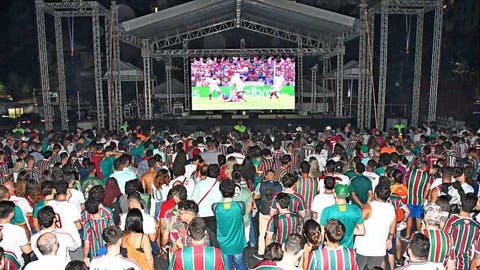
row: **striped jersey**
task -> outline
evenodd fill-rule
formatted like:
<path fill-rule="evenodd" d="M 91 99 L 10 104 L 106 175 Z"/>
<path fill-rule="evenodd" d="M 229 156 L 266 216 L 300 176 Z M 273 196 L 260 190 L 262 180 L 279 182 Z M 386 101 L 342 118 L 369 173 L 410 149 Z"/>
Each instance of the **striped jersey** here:
<path fill-rule="evenodd" d="M 277 167 L 277 163 L 275 159 L 272 157 L 268 158 L 263 158 L 259 168 L 259 172 L 260 170 L 265 176 L 265 174 L 268 170 L 272 170 L 275 171 Z"/>
<path fill-rule="evenodd" d="M 290 213 L 284 214 L 279 214 L 272 217 L 267 224 L 267 233 L 273 233 L 273 240 L 271 241 L 278 243 L 283 244 L 286 240 L 288 236 L 293 233 L 300 233 L 302 229 L 303 224 L 302 223 L 302 219 L 299 215 Z"/>
<path fill-rule="evenodd" d="M 260 262 L 252 268 L 249 270 L 284 270 L 284 269 L 277 265 L 277 261 L 276 261 L 265 260 Z"/>
<path fill-rule="evenodd" d="M 40 173 L 33 169 L 25 169 L 26 175 L 28 178 L 33 179 L 36 183 L 40 184 L 41 182 L 41 177 Z"/>
<path fill-rule="evenodd" d="M 288 209 L 291 213 L 298 213 L 306 210 L 304 201 L 301 196 L 297 193 L 286 193 L 290 195 L 290 203 Z M 270 205 L 271 210 L 272 209 L 276 209 L 276 196 L 278 195 L 275 195 Z"/>
<path fill-rule="evenodd" d="M 93 258 L 97 256 L 99 250 L 104 246 L 103 233 L 104 229 L 109 226 L 114 225 L 113 220 L 111 219 L 107 219 L 103 217 L 95 218 L 89 220 L 84 224 L 83 233 L 83 237 L 82 237 L 84 241 L 89 241 L 90 250 L 89 251 L 89 258 Z"/>
<path fill-rule="evenodd" d="M 430 249 L 428 259 L 428 261 L 433 262 L 446 264 L 448 257 L 453 250 L 451 239 L 452 238 L 443 231 L 439 229 L 423 229 L 422 232 L 424 235 L 428 237 L 430 244 Z"/>
<path fill-rule="evenodd" d="M 408 189 L 407 204 L 418 205 L 423 205 L 424 199 L 427 191 L 428 193 L 427 186 L 433 182 L 433 177 L 426 172 L 416 169 L 414 169 L 405 176 L 405 183 Z"/>
<path fill-rule="evenodd" d="M 312 178 L 313 177 L 307 176 L 308 177 L 299 176 L 299 180 L 297 183 L 297 192 L 304 200 L 305 205 L 307 209 L 311 209 L 311 205 L 313 201 L 313 199 L 318 193 L 319 189 L 319 185 L 317 180 Z"/>
<path fill-rule="evenodd" d="M 331 249 L 327 247 L 322 248 L 315 251 L 311 254 L 308 263 L 307 270 L 321 270 L 325 269 L 334 270 L 357 270 L 358 266 L 356 262 L 356 256 L 354 250 L 352 249 L 343 248 L 341 245 L 338 249 Z"/>
<path fill-rule="evenodd" d="M 276 169 L 275 174 L 275 176 L 278 181 L 281 182 L 282 182 L 282 181 L 283 175 L 284 177 L 287 173 L 291 173 L 290 168 L 290 167 L 285 168 L 281 166 L 280 166 Z"/>
<path fill-rule="evenodd" d="M 205 243 L 201 245 L 195 245 L 187 246 L 181 249 L 176 251 L 172 258 L 170 263 L 169 270 L 224 270 L 225 268 L 220 249 L 211 246 L 207 246 Z"/>
<path fill-rule="evenodd" d="M 43 174 L 44 172 L 49 170 L 50 168 L 51 161 L 48 159 L 44 159 L 37 161 L 36 165 L 40 174 Z"/>
<path fill-rule="evenodd" d="M 469 263 L 472 258 L 473 254 L 473 249 L 477 244 L 479 240 L 480 236 L 480 226 L 477 222 L 470 218 L 453 215 L 447 220 L 443 231 L 451 236 L 454 248 L 454 252 L 451 253 L 450 259 L 455 259 L 456 265 L 456 269 L 469 269 Z"/>

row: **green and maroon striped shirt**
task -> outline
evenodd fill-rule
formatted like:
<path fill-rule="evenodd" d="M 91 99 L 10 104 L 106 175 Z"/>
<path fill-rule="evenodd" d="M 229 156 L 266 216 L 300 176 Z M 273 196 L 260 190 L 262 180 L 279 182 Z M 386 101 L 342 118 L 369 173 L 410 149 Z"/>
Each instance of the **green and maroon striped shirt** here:
<path fill-rule="evenodd" d="M 317 180 L 309 176 L 305 177 L 299 176 L 299 180 L 297 186 L 297 193 L 303 198 L 306 208 L 310 210 L 311 209 L 311 205 L 315 196 L 317 195 L 319 189 L 319 185 Z"/>
<path fill-rule="evenodd" d="M 94 218 L 89 220 L 84 224 L 83 233 L 83 240 L 88 241 L 90 246 L 89 255 L 90 258 L 94 258 L 98 255 L 98 251 L 104 246 L 103 233 L 106 227 L 110 226 L 114 224 L 113 220 L 102 217 L 98 218 Z"/>
<path fill-rule="evenodd" d="M 444 228 L 444 232 L 451 236 L 452 241 L 454 249 L 454 252 L 451 252 L 450 258 L 451 260 L 455 259 L 456 265 L 456 269 L 469 269 L 469 263 L 473 256 L 473 250 L 479 241 L 480 235 L 480 226 L 477 222 L 470 218 L 462 217 L 456 216 L 458 215 L 453 215 L 447 220 Z"/>
<path fill-rule="evenodd" d="M 356 262 L 356 256 L 354 250 L 345 248 L 341 246 L 336 249 L 331 249 L 327 247 L 322 248 L 315 251 L 311 254 L 308 263 L 307 270 L 321 270 L 325 269 L 332 270 L 358 270 L 358 266 Z"/>
<path fill-rule="evenodd" d="M 430 245 L 430 249 L 428 259 L 428 261 L 438 263 L 442 263 L 446 265 L 448 258 L 453 250 L 451 237 L 443 231 L 439 229 L 422 229 L 422 233 L 429 238 Z"/>
<path fill-rule="evenodd" d="M 407 204 L 416 205 L 423 205 L 425 195 L 425 192 L 428 192 L 426 187 L 433 182 L 433 177 L 426 172 L 418 170 L 419 169 L 414 169 L 405 176 L 405 180 L 408 190 L 407 200 Z"/>
<path fill-rule="evenodd" d="M 288 214 L 279 214 L 271 218 L 267 224 L 267 233 L 273 233 L 273 242 L 283 244 L 286 240 L 288 236 L 293 233 L 300 233 L 302 229 L 302 220 L 300 216 L 296 214 L 286 213 Z"/>
<path fill-rule="evenodd" d="M 288 209 L 291 213 L 298 213 L 306 210 L 304 201 L 301 196 L 297 193 L 286 193 L 290 195 L 290 203 Z M 271 203 L 270 206 L 271 209 L 276 209 L 276 199 L 277 195 L 273 198 Z"/>
<path fill-rule="evenodd" d="M 225 268 L 220 249 L 204 244 L 200 245 L 195 245 L 187 246 L 181 249 L 176 251 L 172 258 L 168 269 L 171 270 L 224 270 Z"/>

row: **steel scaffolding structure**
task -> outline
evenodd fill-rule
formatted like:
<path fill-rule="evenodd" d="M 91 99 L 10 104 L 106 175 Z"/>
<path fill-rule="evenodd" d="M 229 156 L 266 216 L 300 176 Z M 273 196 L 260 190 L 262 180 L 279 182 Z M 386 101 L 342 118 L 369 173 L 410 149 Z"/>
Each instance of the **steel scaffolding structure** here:
<path fill-rule="evenodd" d="M 360 18 L 359 33 L 360 31 L 359 40 L 359 71 L 358 90 L 357 101 L 358 105 L 357 112 L 357 127 L 362 130 L 365 126 L 365 101 L 366 103 L 365 94 L 366 81 L 367 77 L 366 74 L 367 64 L 366 41 L 366 27 L 368 27 L 368 21 L 367 4 L 363 2 L 360 5 Z"/>
<path fill-rule="evenodd" d="M 389 15 L 400 15 L 409 14 L 416 15 L 417 19 L 415 50 L 415 66 L 412 99 L 411 126 L 417 126 L 419 121 L 420 93 L 421 72 L 422 68 L 423 38 L 424 14 L 433 10 L 435 11 L 433 35 L 433 43 L 430 84 L 430 96 L 428 106 L 428 121 L 434 121 L 436 117 L 437 96 L 439 67 L 440 59 L 442 19 L 443 9 L 441 0 L 382 0 L 379 4 L 368 9 L 369 38 L 367 34 L 367 47 L 370 47 L 371 52 L 367 51 L 362 40 L 362 36 L 364 29 L 360 28 L 359 57 L 360 64 L 363 62 L 362 55 L 367 54 L 367 65 L 371 65 L 370 61 L 373 56 L 374 38 L 374 26 L 375 14 L 380 13 L 381 20 L 380 41 L 379 73 L 378 78 L 378 93 L 376 119 L 378 123 L 378 128 L 383 130 L 385 118 L 385 99 L 387 83 L 388 37 Z M 363 106 L 359 104 L 359 112 L 362 112 L 361 107 L 364 106 L 365 112 L 363 122 L 360 116 L 357 116 L 357 123 L 364 123 L 364 127 L 371 127 L 370 123 L 372 104 L 372 91 L 375 89 L 371 79 L 371 68 L 367 68 L 365 74 L 360 67 L 361 75 L 367 77 L 365 80 L 365 93 L 361 93 L 361 86 L 363 89 L 362 77 L 359 81 L 359 96 L 363 94 L 366 101 Z"/>
<path fill-rule="evenodd" d="M 95 1 L 82 1 L 78 0 L 59 2 L 45 2 L 42 0 L 35 0 L 37 23 L 37 31 L 39 50 L 39 58 L 43 103 L 45 122 L 45 130 L 53 130 L 53 110 L 52 105 L 58 105 L 51 102 L 49 96 L 50 86 L 49 75 L 48 54 L 46 42 L 45 21 L 45 13 L 54 16 L 56 55 L 58 82 L 59 102 L 61 121 L 61 128 L 64 130 L 68 129 L 67 98 L 66 93 L 65 70 L 63 46 L 62 17 L 92 17 L 92 25 L 94 53 L 95 84 L 97 108 L 97 127 L 103 129 L 104 125 L 102 76 L 100 34 L 99 16 L 109 16 L 109 11 Z"/>
<path fill-rule="evenodd" d="M 344 67 L 343 69 L 344 63 L 344 57 L 345 51 L 344 38 L 342 37 L 338 37 L 337 40 L 336 45 L 338 53 L 336 57 L 337 58 L 336 75 L 336 106 L 335 110 L 337 118 L 338 117 L 343 117 L 343 91 Z"/>
<path fill-rule="evenodd" d="M 189 112 L 190 106 L 190 98 L 188 92 L 189 94 L 190 88 L 190 74 L 189 72 L 190 66 L 188 57 L 184 56 L 183 59 L 183 65 L 184 77 L 183 75 L 184 83 L 184 87 L 185 103 L 184 110 L 188 110 Z M 188 49 L 188 42 L 183 42 L 183 49 L 186 50 Z"/>
<path fill-rule="evenodd" d="M 115 76 L 114 77 L 113 89 L 114 95 L 115 103 L 115 119 L 111 115 L 109 118 L 110 121 L 114 122 L 113 129 L 118 130 L 120 126 L 123 122 L 122 93 L 122 87 L 120 77 L 120 34 L 118 16 L 118 6 L 115 1 L 111 1 L 111 19 L 113 37 L 112 38 L 113 45 L 111 45 L 113 50 L 113 57 L 112 61 L 113 65 L 112 69 Z"/>
<path fill-rule="evenodd" d="M 148 38 L 147 39 L 142 40 L 142 52 L 141 50 L 143 61 L 144 83 L 144 89 L 145 115 L 145 119 L 152 119 L 153 114 L 152 111 L 151 95 L 152 90 L 151 71 L 151 63 L 152 65 L 150 46 Z"/>
<path fill-rule="evenodd" d="M 311 110 L 313 110 L 315 105 L 317 101 L 317 92 L 318 88 L 317 83 L 318 65 L 319 64 L 317 64 L 313 66 L 311 70 Z"/>
<path fill-rule="evenodd" d="M 423 32 L 424 16 L 423 12 L 418 12 L 416 22 L 415 58 L 414 77 L 414 81 L 412 99 L 412 106 L 411 125 L 416 127 L 418 124 L 420 100 L 420 89 L 422 69 L 422 62 L 423 40 Z"/>

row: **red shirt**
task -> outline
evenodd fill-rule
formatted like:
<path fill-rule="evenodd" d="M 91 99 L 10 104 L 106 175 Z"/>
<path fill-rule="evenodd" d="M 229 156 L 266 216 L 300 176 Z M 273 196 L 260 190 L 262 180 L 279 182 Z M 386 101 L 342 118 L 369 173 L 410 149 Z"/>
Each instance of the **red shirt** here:
<path fill-rule="evenodd" d="M 96 172 L 96 177 L 100 179 L 102 179 L 104 178 L 101 172 L 100 165 L 101 160 L 104 158 L 104 154 L 100 152 L 97 152 L 90 158 L 93 163 L 94 163 Z"/>
<path fill-rule="evenodd" d="M 165 218 L 165 213 L 169 210 L 173 209 L 176 205 L 176 203 L 174 199 L 173 198 L 166 200 L 161 206 L 159 216 L 160 220 L 161 218 Z"/>

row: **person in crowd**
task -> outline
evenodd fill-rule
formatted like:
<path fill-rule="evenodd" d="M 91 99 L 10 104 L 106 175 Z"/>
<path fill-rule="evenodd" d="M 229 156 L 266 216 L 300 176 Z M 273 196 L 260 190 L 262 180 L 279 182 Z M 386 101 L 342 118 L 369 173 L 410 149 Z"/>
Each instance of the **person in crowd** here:
<path fill-rule="evenodd" d="M 13 253 L 18 260 L 21 266 L 29 263 L 32 259 L 33 252 L 31 246 L 28 241 L 27 236 L 23 228 L 17 225 L 11 224 L 11 220 L 13 219 L 14 215 L 15 204 L 10 201 L 0 201 L 0 227 L 2 228 L 1 233 L 0 247 Z"/>
<path fill-rule="evenodd" d="M 293 213 L 298 213 L 303 219 L 306 214 L 306 210 L 304 201 L 302 197 L 296 191 L 298 182 L 298 178 L 294 176 L 294 175 L 290 173 L 286 173 L 281 180 L 284 188 L 283 192 L 290 197 L 290 203 L 288 206 L 288 210 Z M 271 203 L 271 207 L 270 216 L 274 216 L 277 211 L 277 207 L 276 205 L 278 193 L 273 199 Z"/>
<path fill-rule="evenodd" d="M 278 265 L 281 260 L 282 260 L 284 252 L 281 244 L 277 243 L 274 242 L 266 246 L 264 255 L 263 256 L 263 260 L 258 263 L 255 267 L 251 268 L 251 270 L 282 270 L 283 268 Z"/>
<path fill-rule="evenodd" d="M 321 227 L 318 222 L 312 219 L 305 221 L 303 229 L 303 235 L 305 239 L 305 244 L 303 250 L 302 266 L 304 269 L 307 268 L 308 260 L 311 254 L 321 246 L 322 242 L 322 234 Z"/>
<path fill-rule="evenodd" d="M 190 245 L 177 250 L 173 255 L 171 260 L 172 262 L 169 267 L 169 270 L 190 270 L 201 269 L 224 270 L 225 268 L 224 261 L 220 249 L 212 246 L 209 246 L 206 241 L 205 236 L 206 225 L 203 219 L 199 217 L 195 217 L 191 221 L 190 225 L 188 229 L 192 239 Z M 234 268 L 238 270 L 242 268 Z"/>
<path fill-rule="evenodd" d="M 82 247 L 82 243 L 79 232 L 82 228 L 80 217 L 80 213 L 76 207 L 67 201 L 67 197 L 68 189 L 69 184 L 65 180 L 60 180 L 55 183 L 55 188 L 56 194 L 54 200 L 49 201 L 49 204 L 53 209 L 56 214 L 56 224 L 57 228 L 60 228 L 72 236 L 76 243 L 78 247 Z M 78 248 L 76 252 L 71 252 L 70 255 L 72 260 L 83 260 L 83 250 Z"/>
<path fill-rule="evenodd" d="M 300 270 L 304 268 L 297 266 L 298 262 L 303 255 L 303 251 L 305 243 L 304 238 L 299 234 L 290 234 L 285 242 L 283 246 L 283 251 L 284 251 L 283 255 L 282 260 L 276 264 L 281 268 L 285 269 Z"/>
<path fill-rule="evenodd" d="M 421 220 L 423 213 L 423 202 L 428 198 L 430 187 L 433 181 L 432 176 L 428 174 L 427 167 L 428 165 L 424 162 L 420 162 L 417 166 L 405 176 L 405 184 L 408 190 L 407 200 L 407 204 L 410 211 L 410 215 L 407 221 L 407 225 L 406 238 L 410 238 L 413 230 L 413 223 L 415 220 L 415 227 L 418 231 L 421 227 Z"/>
<path fill-rule="evenodd" d="M 234 180 L 225 180 L 220 183 L 220 190 L 223 197 L 223 201 L 212 205 L 213 212 L 215 216 L 217 224 L 229 224 L 229 226 L 217 226 L 217 238 L 224 262 L 227 269 L 245 270 L 246 269 L 244 248 L 245 249 L 247 245 L 244 230 L 244 226 L 243 217 L 246 211 L 246 206 L 244 202 L 233 201 L 236 186 Z"/>
<path fill-rule="evenodd" d="M 408 264 L 401 267 L 395 269 L 398 270 L 420 270 L 427 269 L 444 270 L 445 268 L 441 265 L 428 261 L 429 252 L 430 248 L 430 243 L 428 238 L 424 234 L 420 233 L 415 233 L 409 243 L 407 251 L 408 255 L 410 259 Z M 459 269 L 469 269 L 467 268 L 456 268 Z"/>
<path fill-rule="evenodd" d="M 130 156 L 126 154 L 124 154 L 114 160 L 114 172 L 108 177 L 112 177 L 116 179 L 118 183 L 120 190 L 124 195 L 125 193 L 125 185 L 128 181 L 132 180 L 137 179 L 136 175 L 129 167 L 130 160 Z"/>
<path fill-rule="evenodd" d="M 27 224 L 25 216 L 20 207 L 14 204 L 14 215 L 11 220 L 10 223 L 14 225 L 17 225 L 24 229 L 27 239 L 30 239 L 30 231 Z M 0 201 L 10 201 L 10 194 L 9 190 L 6 186 L 2 185 L 0 185 Z"/>
<path fill-rule="evenodd" d="M 351 179 L 350 188 L 351 193 L 350 197 L 354 204 L 361 208 L 367 203 L 372 200 L 373 196 L 373 183 L 368 177 L 364 175 L 365 170 L 365 166 L 360 162 L 359 162 L 354 165 L 356 176 Z"/>
<path fill-rule="evenodd" d="M 267 247 L 270 243 L 274 242 L 282 244 L 287 240 L 288 235 L 295 233 L 300 233 L 303 225 L 303 218 L 296 213 L 289 210 L 289 206 L 291 205 L 291 196 L 288 194 L 283 192 L 278 194 L 277 195 L 275 201 L 276 208 L 278 213 L 271 217 L 271 218 L 267 225 L 266 236 L 266 240 L 265 240 Z"/>
<path fill-rule="evenodd" d="M 40 209 L 47 205 L 49 201 L 54 200 L 56 192 L 55 187 L 55 183 L 52 181 L 43 181 L 40 187 L 43 200 L 38 201 L 35 205 L 34 207 L 33 214 L 32 213 L 33 218 L 34 230 L 39 232 L 40 228 L 38 218 L 38 213 Z"/>
<path fill-rule="evenodd" d="M 473 259 L 473 251 L 472 247 L 475 247 L 479 241 L 480 237 L 480 225 L 476 220 L 472 219 L 471 215 L 473 212 L 477 203 L 478 198 L 472 193 L 468 193 L 463 196 L 461 209 L 459 215 L 451 215 L 446 221 L 443 229 L 447 234 L 451 236 L 453 243 L 455 243 L 453 255 L 449 258 L 455 260 L 455 269 L 469 269 L 471 260 Z"/>
<path fill-rule="evenodd" d="M 313 200 L 312 207 L 312 217 L 315 221 L 319 222 L 323 211 L 325 208 L 335 204 L 334 190 L 335 184 L 336 183 L 335 178 L 331 176 L 327 176 L 324 180 L 323 183 L 324 187 L 324 191 L 315 196 Z"/>
<path fill-rule="evenodd" d="M 42 256 L 37 260 L 30 263 L 26 265 L 25 270 L 41 270 L 46 269 L 61 270 L 65 270 L 66 261 L 62 257 L 57 255 L 58 247 L 59 249 L 59 244 L 55 234 L 48 232 L 43 234 L 38 238 L 37 243 L 38 248 Z"/>
<path fill-rule="evenodd" d="M 143 222 L 143 215 L 141 210 L 136 208 L 132 208 L 127 214 L 125 222 L 125 235 L 123 236 L 122 245 L 123 252 L 122 255 L 134 261 L 139 265 L 141 270 L 154 270 L 154 264 L 151 244 L 148 238 L 144 233 Z"/>
<path fill-rule="evenodd" d="M 265 177 L 261 184 L 257 186 L 257 187 L 253 194 L 254 198 L 256 201 L 256 207 L 258 210 L 258 215 L 259 225 L 258 246 L 257 255 L 261 257 L 264 253 L 265 246 L 265 240 L 267 225 L 271 217 L 270 218 L 271 206 L 270 208 L 271 202 L 276 194 L 280 193 L 283 189 L 282 185 L 275 179 L 275 174 L 273 170 L 269 170 L 265 173 Z"/>
<path fill-rule="evenodd" d="M 325 245 L 324 247 L 313 252 L 309 258 L 306 269 L 311 270 L 318 270 L 325 269 L 325 264 L 327 264 L 329 270 L 337 270 L 350 269 L 355 270 L 360 269 L 357 264 L 355 251 L 350 248 L 345 248 L 340 242 L 346 232 L 346 228 L 340 220 L 336 219 L 331 219 L 324 225 L 324 235 Z"/>
<path fill-rule="evenodd" d="M 324 209 L 320 218 L 320 224 L 322 227 L 322 231 L 325 231 L 325 227 L 330 219 L 336 219 L 341 220 L 345 230 L 341 239 L 340 244 L 346 248 L 353 248 L 354 242 L 354 235 L 364 235 L 365 233 L 364 221 L 362 217 L 361 209 L 357 205 L 348 204 L 346 199 L 350 196 L 349 186 L 343 184 L 337 183 L 334 190 L 335 200 L 335 204 Z"/>
<path fill-rule="evenodd" d="M 306 216 L 311 217 L 312 205 L 314 198 L 319 192 L 318 181 L 310 176 L 309 177 L 310 169 L 310 165 L 308 161 L 302 161 L 300 164 L 300 176 L 297 183 L 296 190 L 297 194 L 299 194 L 304 200 L 305 205 L 306 209 Z"/>
<path fill-rule="evenodd" d="M 217 228 L 216 220 L 214 214 L 212 210 L 212 205 L 222 201 L 222 195 L 219 189 L 219 183 L 217 180 L 219 173 L 219 169 L 218 165 L 203 165 L 200 170 L 200 176 L 199 180 L 196 184 L 192 195 L 192 199 L 198 204 L 199 208 L 198 216 L 203 218 L 208 227 L 211 231 L 216 232 Z"/>
<path fill-rule="evenodd" d="M 37 241 L 42 234 L 47 233 L 51 233 L 55 234 L 57 241 L 59 245 L 56 255 L 67 263 L 71 261 L 69 252 L 72 252 L 79 248 L 79 247 L 71 235 L 62 230 L 57 228 L 56 222 L 56 214 L 51 206 L 46 206 L 38 211 L 39 224 L 41 229 L 37 234 L 32 235 L 31 240 L 31 246 L 37 258 L 41 258 L 43 255 L 38 248 Z"/>
<path fill-rule="evenodd" d="M 368 203 L 362 210 L 363 219 L 364 219 L 365 234 L 356 237 L 354 246 L 357 254 L 357 262 L 360 269 L 370 268 L 381 265 L 386 254 L 386 250 L 391 250 L 395 242 L 394 237 L 396 233 L 396 221 L 395 210 L 392 204 L 386 201 L 390 198 L 390 189 L 388 185 L 381 183 L 376 186 L 374 200 Z"/>
<path fill-rule="evenodd" d="M 90 263 L 90 269 L 101 270 L 121 270 L 125 269 L 140 270 L 140 268 L 135 262 L 124 257 L 120 255 L 121 245 L 122 245 L 123 233 L 121 229 L 117 226 L 108 226 L 102 233 L 104 241 L 107 247 L 107 252 L 102 256 L 94 258 Z"/>

